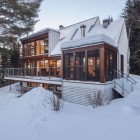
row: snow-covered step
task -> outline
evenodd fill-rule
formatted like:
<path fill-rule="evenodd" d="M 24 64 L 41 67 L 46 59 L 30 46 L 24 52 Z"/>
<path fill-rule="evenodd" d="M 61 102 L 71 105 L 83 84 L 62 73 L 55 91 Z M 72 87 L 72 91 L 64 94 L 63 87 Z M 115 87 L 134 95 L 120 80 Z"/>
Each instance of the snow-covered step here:
<path fill-rule="evenodd" d="M 113 89 L 123 96 L 124 97 L 125 97 L 132 92 L 134 87 L 134 83 L 132 83 L 129 79 L 123 78 L 119 78 L 121 79 L 115 79 L 114 81 L 114 85 Z"/>
<path fill-rule="evenodd" d="M 117 85 L 114 87 L 113 88 L 114 90 L 118 92 L 118 93 L 124 97 L 125 97 L 129 94 L 123 89 L 121 89 L 123 88 Z"/>

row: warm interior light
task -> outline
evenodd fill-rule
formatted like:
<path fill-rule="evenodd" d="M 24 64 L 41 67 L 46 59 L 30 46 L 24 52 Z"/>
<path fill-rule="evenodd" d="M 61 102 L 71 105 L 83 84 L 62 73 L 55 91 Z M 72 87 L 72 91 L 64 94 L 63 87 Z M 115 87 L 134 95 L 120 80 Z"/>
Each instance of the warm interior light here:
<path fill-rule="evenodd" d="M 110 60 L 112 60 L 112 55 L 110 55 Z"/>
<path fill-rule="evenodd" d="M 43 87 L 43 84 L 40 84 L 40 87 Z"/>

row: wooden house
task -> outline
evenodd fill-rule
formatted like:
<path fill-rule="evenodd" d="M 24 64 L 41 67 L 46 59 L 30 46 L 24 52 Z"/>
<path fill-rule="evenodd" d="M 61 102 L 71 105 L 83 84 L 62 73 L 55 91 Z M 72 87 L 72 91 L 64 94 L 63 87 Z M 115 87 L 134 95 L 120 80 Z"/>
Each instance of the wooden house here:
<path fill-rule="evenodd" d="M 21 39 L 23 47 L 23 55 L 22 64 L 23 64 L 21 69 L 16 69 L 6 70 L 5 79 L 23 81 L 25 86 L 38 86 L 40 85 L 55 92 L 60 90 L 63 100 L 76 103 L 88 105 L 89 101 L 87 98 L 88 95 L 94 95 L 100 90 L 104 96 L 104 100 L 107 101 L 114 99 L 116 96 L 114 90 L 122 94 L 125 90 L 124 91 L 125 86 L 121 84 L 117 89 L 114 85 L 114 81 L 119 78 L 124 77 L 125 73 L 128 77 L 129 73 L 129 51 L 128 40 L 124 18 L 119 20 L 110 22 L 106 21 L 101 25 L 99 17 L 96 17 L 65 27 L 61 25 L 59 30 L 47 28 L 31 35 Z M 115 85 L 118 85 L 117 81 Z M 13 75 L 11 76 L 10 71 Z"/>

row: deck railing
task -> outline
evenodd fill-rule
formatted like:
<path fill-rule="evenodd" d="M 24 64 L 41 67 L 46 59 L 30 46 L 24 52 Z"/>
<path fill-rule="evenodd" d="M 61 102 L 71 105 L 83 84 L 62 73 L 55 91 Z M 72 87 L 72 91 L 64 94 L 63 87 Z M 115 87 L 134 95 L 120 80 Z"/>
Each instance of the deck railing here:
<path fill-rule="evenodd" d="M 118 70 L 119 71 L 115 70 L 114 71 L 114 89 L 118 88 L 116 87 L 120 88 L 122 93 L 120 94 L 124 95 L 124 93 L 128 93 L 127 94 L 131 92 L 133 92 L 134 85 L 137 83 L 135 80 L 128 75 Z"/>
<path fill-rule="evenodd" d="M 5 68 L 4 71 L 4 77 L 17 77 L 19 78 L 24 77 L 29 78 L 40 77 L 41 80 L 41 77 L 47 77 L 51 78 L 52 77 L 56 77 L 61 78 L 61 67 L 39 67 L 41 68 L 36 67 L 32 67 L 30 68 Z"/>

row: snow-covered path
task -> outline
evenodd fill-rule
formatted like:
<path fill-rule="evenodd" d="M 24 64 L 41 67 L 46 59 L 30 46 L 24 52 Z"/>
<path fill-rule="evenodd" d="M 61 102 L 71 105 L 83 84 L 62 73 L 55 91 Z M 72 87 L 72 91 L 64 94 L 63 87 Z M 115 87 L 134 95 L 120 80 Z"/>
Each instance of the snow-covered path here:
<path fill-rule="evenodd" d="M 127 97 L 123 99 L 118 99 L 113 101 L 108 105 L 100 107 L 94 109 L 89 106 L 84 106 L 68 103 L 65 102 L 62 110 L 58 112 L 54 112 L 51 108 L 48 97 L 52 94 L 42 88 L 36 88 L 19 98 L 17 98 L 18 94 L 14 87 L 12 88 L 13 92 L 9 92 L 9 88 L 5 87 L 0 89 L 0 140 L 140 140 L 140 77 L 134 75 L 134 77 L 139 83 L 137 84 L 133 93 Z"/>

